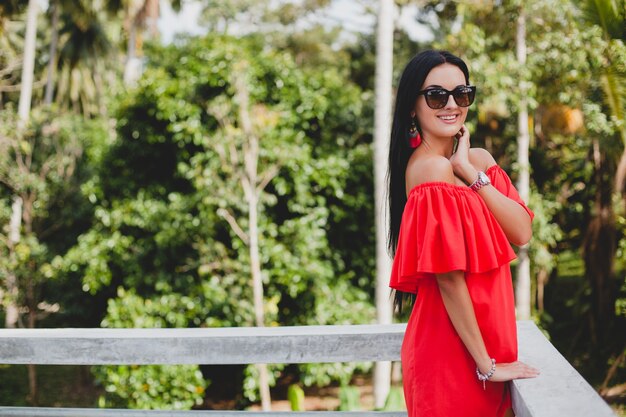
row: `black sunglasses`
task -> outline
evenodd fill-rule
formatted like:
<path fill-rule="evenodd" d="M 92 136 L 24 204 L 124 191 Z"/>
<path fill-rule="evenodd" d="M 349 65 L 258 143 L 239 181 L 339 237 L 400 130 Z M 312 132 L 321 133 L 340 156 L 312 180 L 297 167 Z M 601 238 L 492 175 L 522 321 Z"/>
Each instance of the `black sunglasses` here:
<path fill-rule="evenodd" d="M 461 107 L 469 107 L 473 102 L 475 97 L 476 87 L 474 86 L 457 86 L 454 90 L 450 91 L 440 87 L 429 88 L 418 92 L 417 95 L 424 95 L 428 106 L 433 109 L 440 109 L 446 106 L 450 95 L 452 95 L 457 105 Z"/>

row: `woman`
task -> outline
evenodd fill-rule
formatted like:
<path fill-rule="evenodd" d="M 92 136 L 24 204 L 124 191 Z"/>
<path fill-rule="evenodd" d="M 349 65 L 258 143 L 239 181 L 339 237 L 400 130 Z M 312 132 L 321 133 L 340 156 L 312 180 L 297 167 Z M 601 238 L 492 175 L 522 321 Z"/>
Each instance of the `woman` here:
<path fill-rule="evenodd" d="M 516 257 L 509 243 L 521 246 L 530 240 L 533 214 L 522 201 L 507 175 L 497 164 L 488 151 L 470 147 L 470 134 L 464 124 L 468 110 L 474 99 L 476 88 L 470 85 L 468 68 L 461 59 L 445 51 L 424 51 L 413 58 L 403 72 L 397 92 L 389 155 L 390 250 L 395 254 L 390 285 L 396 292 L 396 305 L 401 307 L 403 295 L 413 295 L 414 303 L 402 347 L 402 361 L 405 398 L 409 417 L 491 417 L 512 416 L 510 391 L 506 381 L 537 376 L 539 371 L 517 360 L 517 340 L 513 292 L 509 263 Z"/>

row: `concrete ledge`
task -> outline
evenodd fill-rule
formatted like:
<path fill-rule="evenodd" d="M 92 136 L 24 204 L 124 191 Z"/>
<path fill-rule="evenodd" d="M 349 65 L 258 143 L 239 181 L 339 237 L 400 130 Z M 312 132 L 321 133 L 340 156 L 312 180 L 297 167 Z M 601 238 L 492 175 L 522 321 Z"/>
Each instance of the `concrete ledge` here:
<path fill-rule="evenodd" d="M 370 361 L 394 361 L 400 359 L 400 348 L 406 325 L 402 324 L 387 325 L 353 325 L 319 326 L 216 328 L 122 329 L 0 329 L 0 364 L 81 365 L 134 364 L 237 364 L 268 363 L 308 363 Z"/>
<path fill-rule="evenodd" d="M 305 363 L 371 361 L 396 361 L 400 359 L 400 349 L 406 324 L 387 325 L 313 326 L 266 328 L 157 329 L 0 329 L 0 364 L 68 364 L 85 365 L 108 364 L 238 364 L 261 363 Z M 511 385 L 514 411 L 517 417 L 616 417 L 611 409 L 594 390 L 551 344 L 531 321 L 519 321 L 518 326 L 519 356 L 521 360 L 540 369 L 542 373 L 538 378 L 514 381 Z M 173 411 L 0 407 L 0 416 L 93 417 L 183 416 L 232 417 L 238 416 L 255 417 L 278 415 L 288 417 L 304 417 L 314 415 L 320 417 L 404 417 L 407 413 L 357 412 L 273 412 L 269 413 L 230 411 Z"/>
<path fill-rule="evenodd" d="M 0 407 L 0 412 L 2 417 L 267 417 L 271 416 L 286 417 L 407 417 L 406 412 L 373 412 L 369 411 L 357 412 L 322 411 L 310 412 L 273 412 L 231 411 L 206 411 L 202 410 L 192 411 L 171 411 L 149 410 L 103 409 L 69 408 L 39 408 L 17 407 Z"/>
<path fill-rule="evenodd" d="M 541 373 L 539 377 L 531 379 L 516 380 L 511 384 L 513 404 L 516 417 L 555 417 L 559 416 L 576 417 L 616 417 L 612 410 L 597 393 L 567 361 L 546 338 L 532 321 L 518 321 L 518 332 L 519 360 L 540 369 Z"/>

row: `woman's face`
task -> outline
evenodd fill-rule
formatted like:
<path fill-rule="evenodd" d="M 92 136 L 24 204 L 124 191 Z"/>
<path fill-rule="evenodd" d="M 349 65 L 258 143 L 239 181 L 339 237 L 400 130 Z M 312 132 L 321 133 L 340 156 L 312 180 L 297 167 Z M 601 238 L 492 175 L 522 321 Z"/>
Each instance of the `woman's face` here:
<path fill-rule="evenodd" d="M 441 138 L 454 136 L 461 128 L 467 117 L 468 107 L 461 107 L 456 104 L 452 95 L 448 96 L 447 104 L 442 109 L 431 109 L 427 104 L 424 95 L 420 95 L 417 99 L 414 111 L 422 131 L 423 138 Z M 442 87 L 447 90 L 452 91 L 458 86 L 466 85 L 465 77 L 462 71 L 456 66 L 451 64 L 446 63 L 433 68 L 429 73 L 419 91 L 434 87 Z"/>

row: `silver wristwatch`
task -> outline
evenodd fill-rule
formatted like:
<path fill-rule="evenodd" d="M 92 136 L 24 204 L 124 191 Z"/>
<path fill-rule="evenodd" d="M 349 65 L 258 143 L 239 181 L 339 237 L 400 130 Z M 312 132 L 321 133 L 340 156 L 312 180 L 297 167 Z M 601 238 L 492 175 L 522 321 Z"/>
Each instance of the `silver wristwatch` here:
<path fill-rule="evenodd" d="M 478 178 L 469 186 L 471 190 L 476 191 L 487 185 L 491 184 L 491 182 L 489 178 L 484 172 L 480 171 L 478 171 Z"/>

